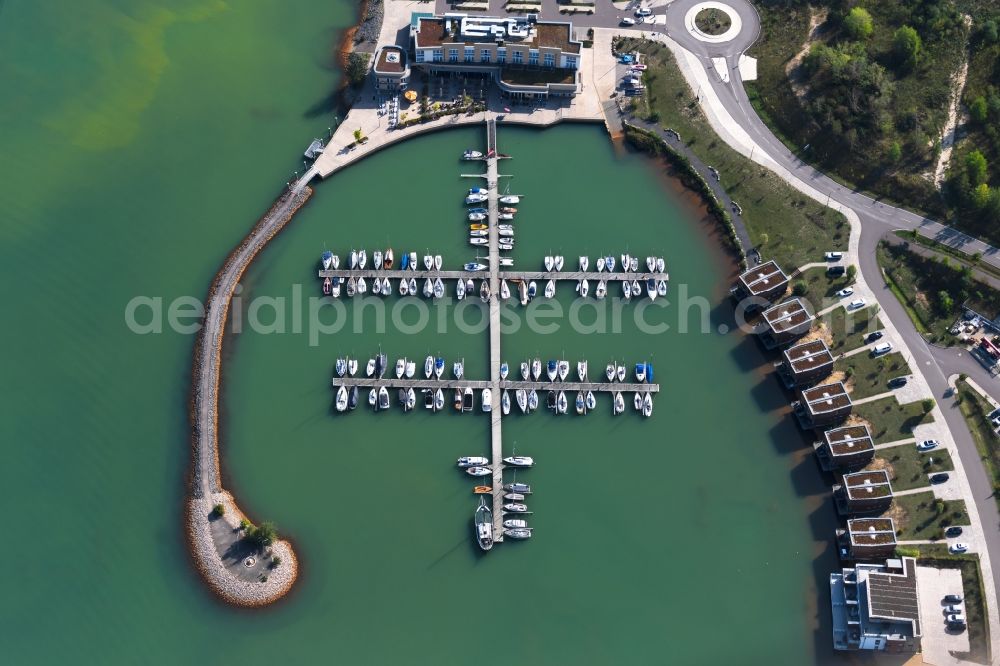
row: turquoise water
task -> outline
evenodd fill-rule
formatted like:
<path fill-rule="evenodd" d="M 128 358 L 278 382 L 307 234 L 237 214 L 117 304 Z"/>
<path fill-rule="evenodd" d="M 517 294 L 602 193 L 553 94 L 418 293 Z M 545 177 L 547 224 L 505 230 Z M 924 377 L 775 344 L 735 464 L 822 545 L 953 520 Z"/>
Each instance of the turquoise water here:
<path fill-rule="evenodd" d="M 287 600 L 262 612 L 237 611 L 217 603 L 194 574 L 182 538 L 180 510 L 188 462 L 187 398 L 193 338 L 184 334 L 134 335 L 125 324 L 125 307 L 132 297 L 202 297 L 219 265 L 300 164 L 298 153 L 331 124 L 327 100 L 336 80 L 329 55 L 338 30 L 353 20 L 353 7 L 343 3 L 191 2 L 162 7 L 146 2 L 93 2 L 84 6 L 5 3 L 0 10 L 1 155 L 0 264 L 5 272 L 0 294 L 7 305 L 0 471 L 10 534 L 28 546 L 8 555 L 11 571 L 0 610 L 5 660 L 11 663 L 160 663 L 336 660 L 345 663 L 583 662 L 808 663 L 824 658 L 829 634 L 814 632 L 816 595 L 815 540 L 829 538 L 815 466 L 790 454 L 802 444 L 792 425 L 772 413 L 786 401 L 772 381 L 752 371 L 761 361 L 752 344 L 734 335 L 678 333 L 678 307 L 647 310 L 648 321 L 672 324 L 666 334 L 644 335 L 627 316 L 619 334 L 511 332 L 504 337 L 504 357 L 513 364 L 526 355 L 588 357 L 595 376 L 608 358 L 653 359 L 662 388 L 653 418 L 610 417 L 606 396 L 587 418 L 540 413 L 505 420 L 505 440 L 540 462 L 530 473 L 536 539 L 479 556 L 469 539 L 470 482 L 451 467 L 455 456 L 486 452 L 488 431 L 482 415 L 330 413 L 333 358 L 345 352 L 367 357 L 380 343 L 390 355 L 465 357 L 470 377 L 486 372 L 486 337 L 456 333 L 372 334 L 373 313 L 312 345 L 308 334 L 244 332 L 227 344 L 222 426 L 225 482 L 252 518 L 273 520 L 293 539 L 302 563 L 301 581 Z M 544 132 L 501 128 L 500 148 L 516 157 L 502 168 L 525 198 L 518 222 L 518 268 L 536 265 L 544 253 L 655 252 L 667 257 L 673 301 L 682 283 L 709 300 L 711 329 L 729 320 L 722 294 L 725 270 L 694 218 L 644 159 L 617 156 L 598 127 L 566 127 Z M 245 297 L 318 293 L 314 264 L 322 247 L 433 248 L 453 267 L 470 258 L 460 214 L 459 150 L 482 142 L 479 131 L 463 130 L 415 140 L 372 157 L 317 186 L 317 194 L 246 275 Z M 562 286 L 557 300 L 569 309 L 569 287 Z"/>

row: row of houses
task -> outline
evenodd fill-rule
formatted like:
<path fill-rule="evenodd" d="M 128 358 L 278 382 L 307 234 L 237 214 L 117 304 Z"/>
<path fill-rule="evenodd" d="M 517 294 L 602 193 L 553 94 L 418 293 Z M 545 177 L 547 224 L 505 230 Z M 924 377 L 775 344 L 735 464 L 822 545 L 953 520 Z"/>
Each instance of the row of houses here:
<path fill-rule="evenodd" d="M 847 423 L 854 406 L 844 382 L 828 380 L 834 369 L 834 356 L 823 339 L 801 340 L 811 331 L 816 318 L 810 304 L 798 298 L 786 298 L 790 280 L 775 261 L 769 261 L 740 274 L 730 293 L 745 312 L 759 311 L 758 339 L 767 350 L 780 350 L 781 360 L 775 364 L 779 379 L 797 396 L 791 406 L 801 428 L 818 436 L 813 445 L 820 468 L 834 476 L 832 492 L 835 508 L 846 524 L 835 532 L 838 555 L 844 564 L 853 564 L 830 574 L 834 648 L 841 650 L 877 650 L 893 652 L 919 652 L 921 632 L 914 558 L 895 559 L 897 527 L 892 519 L 883 515 L 894 501 L 891 481 L 886 470 L 865 470 L 875 457 L 875 443 L 867 425 Z"/>

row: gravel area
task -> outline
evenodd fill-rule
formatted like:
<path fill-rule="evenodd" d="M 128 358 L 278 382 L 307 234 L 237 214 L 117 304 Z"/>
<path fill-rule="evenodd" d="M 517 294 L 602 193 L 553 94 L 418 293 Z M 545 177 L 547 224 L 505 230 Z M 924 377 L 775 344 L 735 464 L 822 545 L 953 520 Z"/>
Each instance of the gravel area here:
<path fill-rule="evenodd" d="M 384 7 L 383 0 L 367 0 L 363 10 L 363 16 L 354 37 L 355 44 L 366 42 L 377 43 L 380 33 L 384 15 Z"/>

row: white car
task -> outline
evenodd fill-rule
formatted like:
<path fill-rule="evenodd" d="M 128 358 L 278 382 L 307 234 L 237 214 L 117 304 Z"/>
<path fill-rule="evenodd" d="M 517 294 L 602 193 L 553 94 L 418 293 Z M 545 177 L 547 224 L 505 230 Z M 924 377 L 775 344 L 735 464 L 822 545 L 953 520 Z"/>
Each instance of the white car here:
<path fill-rule="evenodd" d="M 888 342 L 884 342 L 876 345 L 872 350 L 872 356 L 878 356 L 883 355 L 889 353 L 892 349 L 892 344 Z"/>
<path fill-rule="evenodd" d="M 864 298 L 853 299 L 848 305 L 847 308 L 849 310 L 857 310 L 865 307 L 866 302 Z"/>
<path fill-rule="evenodd" d="M 969 548 L 968 544 L 961 542 L 957 542 L 949 545 L 949 552 L 953 554 L 957 554 L 966 552 Z"/>
<path fill-rule="evenodd" d="M 964 610 L 962 606 L 957 604 L 955 605 L 950 605 L 946 606 L 944 610 L 948 614 L 961 614 Z"/>
<path fill-rule="evenodd" d="M 635 16 L 642 18 L 652 16 L 652 12 L 649 8 L 643 7 L 635 11 Z"/>
<path fill-rule="evenodd" d="M 917 450 L 922 452 L 931 450 L 939 446 L 939 442 L 937 440 L 929 439 L 930 440 L 925 440 L 917 444 Z"/>
<path fill-rule="evenodd" d="M 625 17 L 621 19 L 621 25 L 626 26 L 634 26 L 636 22 L 633 18 L 629 17 Z"/>
<path fill-rule="evenodd" d="M 965 625 L 966 621 L 965 615 L 962 613 L 955 613 L 953 614 L 948 614 L 946 618 L 949 623 Z"/>
<path fill-rule="evenodd" d="M 827 261 L 840 261 L 843 257 L 843 253 L 838 251 L 830 251 L 826 252 L 824 256 Z"/>
<path fill-rule="evenodd" d="M 847 297 L 853 295 L 854 291 L 852 287 L 847 287 L 843 289 L 836 292 L 837 296 L 842 298 Z"/>

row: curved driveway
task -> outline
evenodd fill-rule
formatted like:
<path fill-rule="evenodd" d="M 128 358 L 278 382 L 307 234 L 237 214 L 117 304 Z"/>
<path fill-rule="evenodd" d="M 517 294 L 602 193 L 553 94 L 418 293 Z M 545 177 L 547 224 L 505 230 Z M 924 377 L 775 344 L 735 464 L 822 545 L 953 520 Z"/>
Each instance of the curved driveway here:
<path fill-rule="evenodd" d="M 913 360 L 939 400 L 949 395 L 948 376 L 965 373 L 976 378 L 979 384 L 996 399 L 1000 400 L 1000 387 L 969 354 L 952 349 L 944 349 L 930 345 L 917 333 L 902 306 L 886 287 L 875 257 L 875 247 L 884 233 L 900 229 L 920 229 L 922 234 L 944 241 L 967 252 L 982 252 L 984 261 L 1000 266 L 1000 254 L 997 249 L 913 212 L 891 206 L 838 183 L 804 162 L 789 150 L 758 117 L 749 100 L 736 70 L 740 58 L 759 36 L 760 22 L 755 8 L 745 0 L 724 0 L 739 14 L 743 24 L 743 34 L 726 43 L 707 43 L 690 34 L 684 24 L 684 15 L 700 0 L 674 0 L 666 10 L 666 32 L 674 40 L 697 56 L 707 71 L 712 87 L 727 112 L 761 149 L 792 174 L 836 202 L 855 211 L 861 222 L 858 263 L 864 279 L 873 290 L 883 285 L 877 296 L 882 310 L 895 326 L 913 355 Z M 993 497 L 993 488 L 961 412 L 949 401 L 938 402 L 953 436 L 978 509 L 991 562 L 1000 562 L 1000 515 Z M 711 58 L 724 58 L 733 75 L 723 80 L 714 70 Z M 994 580 L 994 586 L 1000 598 L 1000 581 Z"/>

